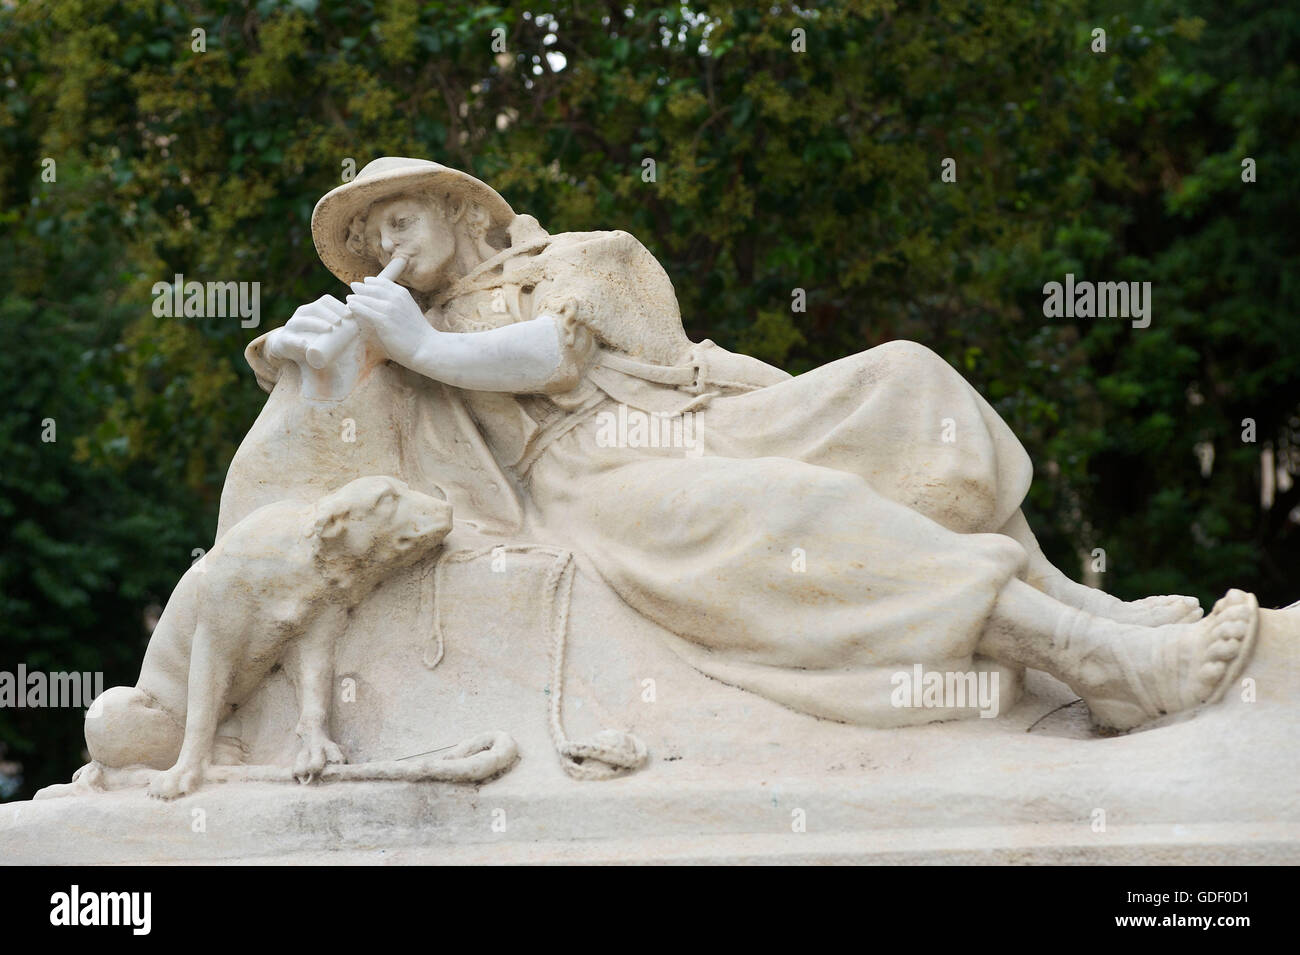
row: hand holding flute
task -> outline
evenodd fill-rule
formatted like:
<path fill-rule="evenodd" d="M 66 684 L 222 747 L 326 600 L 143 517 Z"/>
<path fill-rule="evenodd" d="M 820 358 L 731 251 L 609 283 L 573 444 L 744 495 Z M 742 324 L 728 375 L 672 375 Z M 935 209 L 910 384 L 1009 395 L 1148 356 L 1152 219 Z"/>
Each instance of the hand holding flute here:
<path fill-rule="evenodd" d="M 284 326 L 269 333 L 265 348 L 267 357 L 295 362 L 302 368 L 307 380 L 320 379 L 323 374 L 327 377 L 357 340 L 360 330 L 349 307 L 337 298 L 328 294 L 298 308 Z M 400 274 L 406 263 L 406 258 L 399 256 L 390 261 L 380 274 L 392 289 L 399 289 L 388 280 Z"/>
<path fill-rule="evenodd" d="M 441 332 L 428 318 L 409 290 L 395 281 L 409 263 L 404 256 L 395 256 L 379 274 L 351 284 L 353 291 L 343 303 L 329 295 L 298 309 L 284 328 L 275 331 L 267 345 L 268 355 L 297 362 L 302 371 L 302 393 L 305 397 L 332 400 L 346 396 L 376 360 L 385 359 L 433 380 L 468 390 L 525 393 L 544 390 L 568 379 L 557 377 L 563 366 L 562 343 L 572 341 L 557 317 L 546 312 L 527 321 L 507 323 L 498 328 L 472 333 Z M 363 330 L 375 347 L 373 353 L 353 347 Z M 577 364 L 570 371 L 576 376 Z"/>
<path fill-rule="evenodd" d="M 360 330 L 354 317 L 349 310 L 330 333 L 317 337 L 317 341 L 306 349 L 307 362 L 314 369 L 322 369 L 331 363 L 351 345 L 358 335 Z M 395 256 L 379 273 L 378 278 L 393 282 L 404 269 L 408 260 L 401 256 Z M 353 283 L 354 288 L 365 283 Z"/>

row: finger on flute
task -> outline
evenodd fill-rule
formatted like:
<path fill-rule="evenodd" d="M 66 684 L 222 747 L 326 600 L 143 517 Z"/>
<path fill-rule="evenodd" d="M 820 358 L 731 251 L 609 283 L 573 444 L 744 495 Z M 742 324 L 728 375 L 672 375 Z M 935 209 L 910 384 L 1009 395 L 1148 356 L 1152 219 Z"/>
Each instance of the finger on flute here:
<path fill-rule="evenodd" d="M 353 342 L 359 333 L 359 328 L 350 311 L 333 331 L 323 336 L 305 351 L 308 363 L 313 369 L 320 370 L 333 361 Z M 392 281 L 396 280 L 406 266 L 407 258 L 396 255 L 380 272 L 378 277 Z"/>

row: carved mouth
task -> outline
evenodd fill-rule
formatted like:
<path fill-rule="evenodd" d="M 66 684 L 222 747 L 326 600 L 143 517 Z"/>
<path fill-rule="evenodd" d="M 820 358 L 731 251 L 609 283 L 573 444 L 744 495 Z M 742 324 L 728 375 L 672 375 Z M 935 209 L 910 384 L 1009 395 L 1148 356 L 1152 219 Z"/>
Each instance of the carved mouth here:
<path fill-rule="evenodd" d="M 441 522 L 434 520 L 413 529 L 409 537 L 418 540 L 423 540 L 440 535 L 444 532 L 445 528 Z"/>

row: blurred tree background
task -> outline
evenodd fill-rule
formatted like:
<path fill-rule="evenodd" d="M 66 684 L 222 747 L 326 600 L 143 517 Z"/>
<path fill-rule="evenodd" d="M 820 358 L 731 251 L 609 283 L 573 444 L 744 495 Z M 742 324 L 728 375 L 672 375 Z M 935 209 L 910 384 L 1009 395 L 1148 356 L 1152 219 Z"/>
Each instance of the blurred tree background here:
<path fill-rule="evenodd" d="M 1298 238 L 1300 11 L 1263 2 L 1026 0 L 740 4 L 528 3 L 284 0 L 192 3 L 127 0 L 0 1 L 0 500 L 0 669 L 103 670 L 107 685 L 134 682 L 150 623 L 197 548 L 210 546 L 225 467 L 264 400 L 242 358 L 243 345 L 309 299 L 343 290 L 318 262 L 308 233 L 311 208 L 348 168 L 382 155 L 425 156 L 477 174 L 552 231 L 623 228 L 640 237 L 673 276 L 689 332 L 799 372 L 894 338 L 916 339 L 944 355 L 986 395 L 1026 444 L 1037 467 L 1027 512 L 1050 557 L 1078 577 L 1103 548 L 1102 586 L 1121 596 L 1187 592 L 1210 602 L 1231 585 L 1253 589 L 1270 605 L 1299 597 L 1296 468 L 1300 399 Z M 71 774 L 82 748 L 79 711 L 3 709 L 0 724 L 14 798 Z M 263 327 L 243 329 L 237 318 L 155 318 L 151 287 L 177 273 L 201 281 L 260 281 Z M 1076 278 L 1154 283 L 1150 328 L 1115 319 L 1044 318 L 1043 283 Z M 957 182 L 941 181 L 943 159 L 956 160 Z M 1242 182 L 1243 159 L 1255 160 L 1258 182 Z M 806 290 L 807 311 L 793 311 L 793 289 Z M 1096 28 L 1106 30 L 1106 52 L 1093 52 Z M 643 159 L 655 159 L 655 181 L 643 180 Z"/>

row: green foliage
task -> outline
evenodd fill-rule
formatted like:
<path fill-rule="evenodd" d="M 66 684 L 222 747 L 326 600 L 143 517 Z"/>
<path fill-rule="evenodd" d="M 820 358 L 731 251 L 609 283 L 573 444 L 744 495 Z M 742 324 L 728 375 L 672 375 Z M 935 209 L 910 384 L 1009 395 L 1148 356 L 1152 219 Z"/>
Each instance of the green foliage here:
<path fill-rule="evenodd" d="M 1300 483 L 1260 508 L 1260 446 L 1289 462 L 1300 421 L 1300 354 L 1288 347 L 1297 327 L 1297 45 L 1300 11 L 1241 3 L 1228 16 L 1206 0 L 1119 5 L 1072 0 L 878 1 L 670 6 L 568 2 L 545 14 L 522 2 L 485 6 L 405 0 L 180 3 L 133 0 L 37 0 L 0 9 L 0 320 L 8 345 L 0 355 L 1 668 L 104 669 L 110 682 L 129 681 L 145 639 L 142 608 L 164 599 L 196 548 L 209 543 L 224 469 L 262 402 L 241 357 L 245 343 L 336 284 L 316 259 L 307 225 L 314 200 L 339 182 L 345 164 L 388 154 L 433 158 L 477 174 L 553 231 L 623 228 L 640 237 L 673 276 L 690 333 L 802 371 L 894 338 L 916 339 L 939 351 L 979 387 L 1022 438 L 1039 468 L 1027 508 L 1049 554 L 1070 572 L 1094 546 L 1107 550 L 1106 588 L 1123 596 L 1172 591 L 1213 599 L 1229 585 L 1256 589 L 1264 602 L 1291 600 Z M 1041 286 L 1070 272 L 1080 278 L 1153 282 L 1155 305 L 1150 329 L 1113 319 L 1044 319 Z M 244 330 L 237 320 L 155 318 L 151 287 L 177 273 L 202 281 L 260 281 L 264 327 Z M 28 787 L 66 776 L 80 730 L 77 714 L 0 712 L 0 737 L 27 769 Z M 1214 444 L 1214 470 L 1203 478 L 1193 447 Z M 1241 442 L 1242 418 L 1256 420 L 1259 444 Z M 1241 182 L 1241 159 L 1256 159 L 1259 182 Z M 40 442 L 42 419 L 57 420 L 58 441 Z M 1109 34 L 1106 54 L 1089 50 L 1096 26 Z M 956 159 L 957 183 L 940 181 L 943 159 Z M 57 181 L 41 181 L 43 158 L 57 161 Z M 807 311 L 791 311 L 793 288 L 807 291 Z M 806 31 L 806 53 L 792 51 L 793 30 Z M 193 52 L 193 29 L 205 30 L 206 52 Z M 642 159 L 655 159 L 655 181 L 643 181 Z M 491 47 L 500 26 L 507 52 Z"/>

